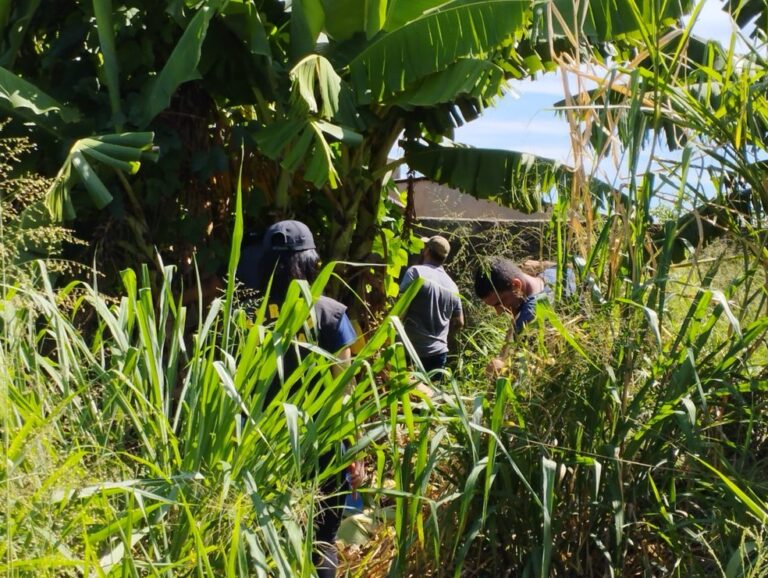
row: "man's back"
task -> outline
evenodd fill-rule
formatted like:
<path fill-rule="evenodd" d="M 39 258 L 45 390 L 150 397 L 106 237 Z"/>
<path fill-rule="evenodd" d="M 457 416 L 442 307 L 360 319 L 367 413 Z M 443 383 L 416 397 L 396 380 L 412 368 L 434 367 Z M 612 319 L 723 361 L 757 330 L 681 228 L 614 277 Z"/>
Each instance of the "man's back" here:
<path fill-rule="evenodd" d="M 447 352 L 450 321 L 461 313 L 461 305 L 458 288 L 441 266 L 424 264 L 412 266 L 408 269 L 400 285 L 401 292 L 419 277 L 424 278 L 424 283 L 410 305 L 404 323 L 407 334 L 417 353 L 421 357 L 433 356 Z"/>

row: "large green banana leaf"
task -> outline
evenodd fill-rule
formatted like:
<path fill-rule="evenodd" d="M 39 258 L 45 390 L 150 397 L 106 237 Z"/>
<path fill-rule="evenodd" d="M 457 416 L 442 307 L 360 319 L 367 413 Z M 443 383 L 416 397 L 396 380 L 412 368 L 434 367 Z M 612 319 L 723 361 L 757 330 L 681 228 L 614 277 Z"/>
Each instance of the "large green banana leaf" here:
<path fill-rule="evenodd" d="M 258 131 L 254 137 L 261 151 L 270 158 L 279 159 L 283 168 L 291 174 L 304 166 L 303 178 L 318 188 L 328 183 L 332 189 L 338 187 L 339 177 L 333 163 L 333 154 L 325 135 L 354 146 L 361 142 L 363 136 L 353 131 L 319 119 L 303 118 L 294 118 L 275 123 Z"/>
<path fill-rule="evenodd" d="M 290 35 L 290 54 L 292 62 L 296 62 L 308 54 L 314 51 L 318 37 L 325 23 L 325 14 L 320 0 L 293 0 L 291 4 Z"/>
<path fill-rule="evenodd" d="M 527 213 L 539 211 L 543 208 L 543 198 L 557 188 L 570 186 L 572 169 L 554 160 L 519 152 L 495 149 L 483 149 L 460 146 L 448 147 L 410 142 L 404 142 L 405 160 L 410 168 L 437 182 L 454 187 L 477 198 L 485 198 Z M 599 204 L 603 204 L 610 186 L 593 178 L 590 182 L 590 191 Z"/>
<path fill-rule="evenodd" d="M 248 0 L 230 0 L 224 7 L 222 11 L 223 21 L 246 45 L 252 55 L 272 56 L 269 40 L 258 10 L 255 5 Z"/>
<path fill-rule="evenodd" d="M 371 39 L 382 30 L 391 31 L 409 22 L 418 18 L 428 11 L 451 2 L 451 0 L 321 0 L 322 9 L 324 14 L 324 31 L 331 38 L 337 42 L 344 42 L 359 34 L 363 34 L 367 39 Z"/>
<path fill-rule="evenodd" d="M 325 30 L 328 36 L 339 42 L 347 40 L 358 33 L 364 33 L 366 37 L 370 39 L 383 28 L 387 15 L 388 0 L 321 0 L 326 16 Z"/>
<path fill-rule="evenodd" d="M 447 4 L 451 3 L 451 0 L 390 0 L 387 10 L 386 21 L 384 29 L 388 31 L 392 31 L 421 16 L 426 12 Z"/>
<path fill-rule="evenodd" d="M 660 3 L 656 0 L 615 0 L 608 2 L 604 0 L 593 0 L 577 2 L 573 0 L 538 0 L 536 9 L 537 15 L 546 15 L 551 23 L 551 32 L 556 36 L 571 34 L 575 23 L 579 23 L 579 34 L 584 35 L 594 42 L 608 42 L 618 40 L 628 36 L 652 35 L 674 23 L 682 16 L 690 12 L 693 4 L 693 0 L 669 0 Z M 549 29 L 541 26 L 542 31 Z"/>
<path fill-rule="evenodd" d="M 221 8 L 222 0 L 211 0 L 199 9 L 188 25 L 162 69 L 154 80 L 150 83 L 142 96 L 142 106 L 137 112 L 135 122 L 136 126 L 146 127 L 154 117 L 169 106 L 173 95 L 176 90 L 182 83 L 201 78 L 197 68 L 200 60 L 201 52 L 210 20 L 217 12 Z"/>
<path fill-rule="evenodd" d="M 529 4 L 518 0 L 454 0 L 388 33 L 377 36 L 349 62 L 351 82 L 359 103 L 369 103 L 404 90 L 416 82 L 432 74 L 446 69 L 462 58 L 485 53 L 521 35 L 530 17 Z"/>
<path fill-rule="evenodd" d="M 594 40 L 602 42 L 636 36 L 644 38 L 670 24 L 690 8 L 691 0 L 675 0 L 665 3 L 661 13 L 653 0 L 623 0 L 607 4 L 596 0 L 587 3 L 577 16 L 573 9 L 580 5 L 569 0 L 561 0 L 530 3 L 517 0 L 454 0 L 450 2 L 414 2 L 409 9 L 398 16 L 394 6 L 397 2 L 390 3 L 385 32 L 376 36 L 349 61 L 351 81 L 359 102 L 365 104 L 405 90 L 416 81 L 446 69 L 460 59 L 482 55 L 521 38 L 534 17 L 538 24 L 533 34 L 543 44 L 555 37 L 571 34 L 565 25 L 578 21 L 583 27 L 582 33 Z"/>
<path fill-rule="evenodd" d="M 289 76 L 292 82 L 291 101 L 295 110 L 307 110 L 314 114 L 318 114 L 325 119 L 331 119 L 339 112 L 339 96 L 341 88 L 341 79 L 329 61 L 320 55 L 309 55 L 300 61 L 291 71 Z"/>
<path fill-rule="evenodd" d="M 533 155 L 503 150 L 460 147 L 427 146 L 417 143 L 404 143 L 405 159 L 409 167 L 440 183 L 449 185 L 478 198 L 488 198 L 527 213 L 539 211 L 542 207 L 542 197 L 553 188 L 557 180 L 563 178 L 562 167 L 555 161 L 539 159 Z"/>
<path fill-rule="evenodd" d="M 119 126 L 122 122 L 119 80 L 119 69 L 115 41 L 112 0 L 93 0 L 93 7 L 103 62 L 104 78 L 107 86 L 113 118 Z"/>
<path fill-rule="evenodd" d="M 422 106 L 428 107 L 443 103 L 455 101 L 458 96 L 468 96 L 487 101 L 501 94 L 507 82 L 503 70 L 497 65 L 490 61 L 471 58 L 459 60 L 445 70 L 426 77 L 392 99 L 388 103 L 407 108 Z"/>
<path fill-rule="evenodd" d="M 81 118 L 78 111 L 61 103 L 21 77 L 4 68 L 0 67 L 0 106 L 8 110 L 26 117 L 30 115 L 39 116 L 54 114 L 66 123 L 76 122 Z"/>

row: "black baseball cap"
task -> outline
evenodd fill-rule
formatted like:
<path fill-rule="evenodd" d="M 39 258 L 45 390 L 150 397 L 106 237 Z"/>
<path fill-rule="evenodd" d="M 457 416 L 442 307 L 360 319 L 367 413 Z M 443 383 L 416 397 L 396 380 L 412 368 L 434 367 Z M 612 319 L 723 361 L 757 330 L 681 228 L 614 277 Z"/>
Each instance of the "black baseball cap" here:
<path fill-rule="evenodd" d="M 312 233 L 304 223 L 294 220 L 284 220 L 271 225 L 265 232 L 263 240 L 263 248 L 266 250 L 296 252 L 313 249 L 317 248 L 316 247 Z"/>

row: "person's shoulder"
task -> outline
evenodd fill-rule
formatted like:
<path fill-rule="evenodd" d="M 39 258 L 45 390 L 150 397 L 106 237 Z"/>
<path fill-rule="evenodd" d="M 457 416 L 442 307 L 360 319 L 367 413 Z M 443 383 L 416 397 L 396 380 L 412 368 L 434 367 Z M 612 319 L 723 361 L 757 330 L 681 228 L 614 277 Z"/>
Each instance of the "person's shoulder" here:
<path fill-rule="evenodd" d="M 451 276 L 447 273 L 443 267 L 440 267 L 439 271 L 441 276 L 443 280 L 443 286 L 447 289 L 455 293 L 459 293 L 458 287 L 456 283 Z"/>
<path fill-rule="evenodd" d="M 346 312 L 347 308 L 344 304 L 330 297 L 322 295 L 317 299 L 315 306 L 319 309 L 327 309 L 331 311 L 339 311 Z"/>
<path fill-rule="evenodd" d="M 328 351 L 334 352 L 348 346 L 356 340 L 356 333 L 347 314 L 347 306 L 332 298 L 321 295 L 315 303 L 315 310 L 317 314 L 319 345 Z"/>
<path fill-rule="evenodd" d="M 346 315 L 347 307 L 338 301 L 332 298 L 321 295 L 315 303 L 315 309 L 320 327 L 336 326 L 342 317 Z"/>
<path fill-rule="evenodd" d="M 403 281 L 410 281 L 415 279 L 420 276 L 420 268 L 419 270 L 420 265 L 411 265 L 404 272 L 402 277 Z"/>

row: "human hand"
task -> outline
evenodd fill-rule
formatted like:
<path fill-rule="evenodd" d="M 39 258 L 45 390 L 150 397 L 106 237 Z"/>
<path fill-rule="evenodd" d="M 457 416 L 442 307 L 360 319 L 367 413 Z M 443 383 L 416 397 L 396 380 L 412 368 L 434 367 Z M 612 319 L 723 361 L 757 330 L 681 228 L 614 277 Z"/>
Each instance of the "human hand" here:
<path fill-rule="evenodd" d="M 505 364 L 503 360 L 497 357 L 490 360 L 486 367 L 486 372 L 489 376 L 493 377 L 497 377 L 502 374 L 505 368 Z"/>
<path fill-rule="evenodd" d="M 361 460 L 350 463 L 347 469 L 348 478 L 351 488 L 354 490 L 363 485 L 367 480 L 367 474 L 365 470 L 364 462 Z"/>

